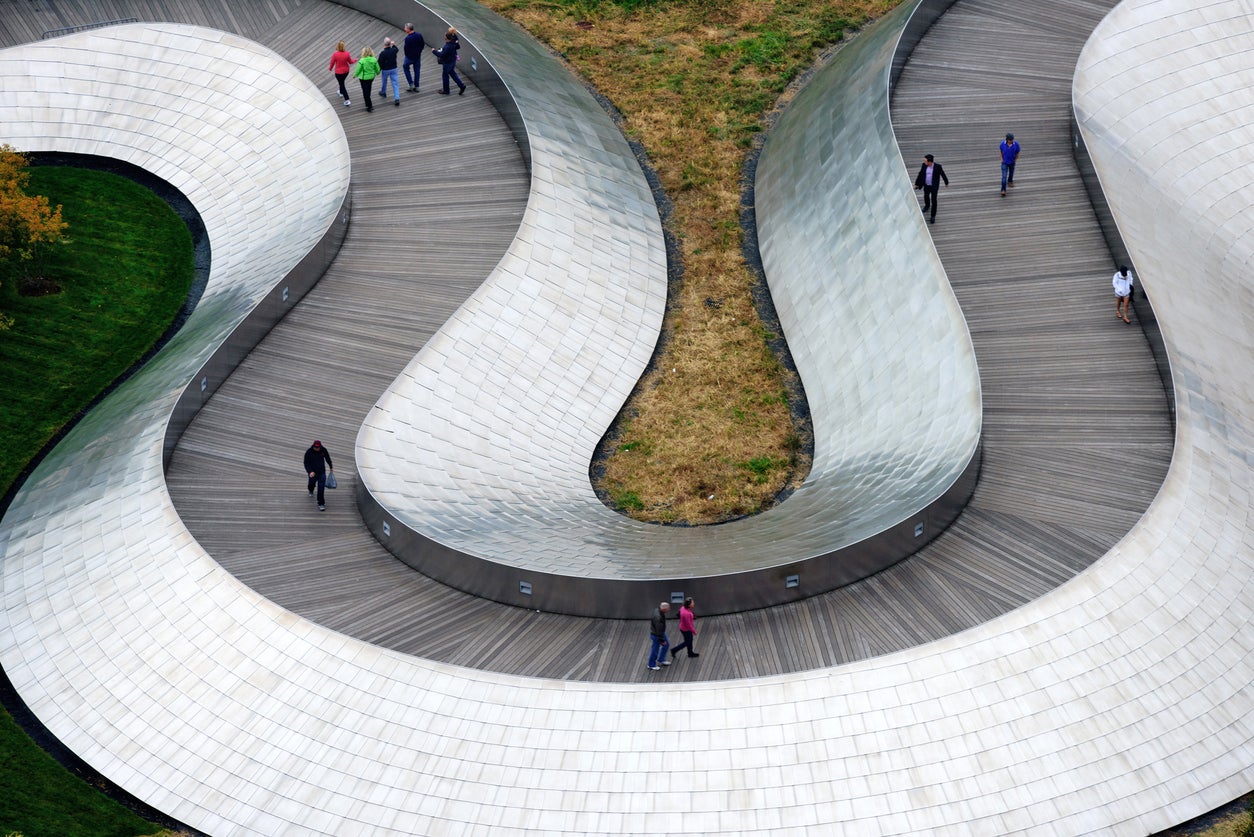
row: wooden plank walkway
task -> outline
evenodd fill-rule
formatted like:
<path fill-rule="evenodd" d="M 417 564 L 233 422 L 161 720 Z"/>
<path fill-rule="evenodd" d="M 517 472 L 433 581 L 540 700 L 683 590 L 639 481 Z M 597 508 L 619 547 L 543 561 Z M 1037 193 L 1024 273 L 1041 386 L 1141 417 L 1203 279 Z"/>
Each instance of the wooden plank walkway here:
<path fill-rule="evenodd" d="M 952 177 L 933 232 L 970 324 L 981 366 L 985 407 L 984 471 L 973 502 L 953 527 L 913 558 L 862 583 L 792 605 L 698 621 L 700 660 L 682 660 L 660 675 L 644 670 L 649 602 L 641 602 L 641 622 L 572 618 L 505 607 L 438 586 L 391 558 L 365 531 L 351 503 L 352 447 L 359 423 L 378 395 L 505 251 L 525 202 L 526 174 L 507 129 L 473 87 L 463 98 L 433 96 L 434 64 L 427 65 L 423 93 L 365 115 L 358 104 L 342 112 L 353 155 L 355 216 L 342 252 L 324 280 L 254 351 L 194 422 L 176 451 L 168 479 L 176 506 L 192 533 L 229 570 L 275 602 L 336 630 L 401 651 L 467 666 L 542 677 L 611 681 L 726 679 L 825 667 L 910 647 L 994 618 L 1068 580 L 1111 547 L 1148 506 L 1168 465 L 1172 438 L 1166 406 L 1144 338 L 1113 318 L 1109 258 L 1070 157 L 1068 121 L 1071 68 L 1086 35 L 1112 1 L 1048 0 L 1020 13 L 996 3 L 962 1 L 934 27 L 907 66 L 897 91 L 894 116 L 910 175 L 924 152 L 935 153 Z M 10 39 L 95 18 L 153 15 L 227 28 L 266 44 L 306 71 L 334 99 L 325 63 L 333 41 L 378 44 L 387 27 L 332 3 L 136 2 L 116 0 L 75 18 L 68 10 L 87 4 L 57 3 L 57 14 L 4 3 L 0 34 Z M 328 443 L 343 484 L 320 515 L 305 494 L 299 458 L 315 436 Z M 1013 196 L 997 197 L 997 145 L 1006 130 L 1014 130 L 1025 148 Z"/>

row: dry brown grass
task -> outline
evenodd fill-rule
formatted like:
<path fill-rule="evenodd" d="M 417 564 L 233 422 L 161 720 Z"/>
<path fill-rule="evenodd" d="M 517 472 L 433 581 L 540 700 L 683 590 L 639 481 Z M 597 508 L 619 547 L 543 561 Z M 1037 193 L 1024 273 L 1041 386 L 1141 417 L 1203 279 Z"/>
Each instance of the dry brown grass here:
<path fill-rule="evenodd" d="M 621 112 L 628 137 L 641 142 L 674 208 L 669 227 L 681 246 L 684 278 L 668 313 L 662 354 L 654 370 L 641 382 L 613 431 L 614 444 L 597 488 L 628 515 L 656 522 L 711 523 L 761 511 L 809 472 L 801 434 L 788 405 L 789 373 L 767 345 L 768 334 L 750 296 L 754 280 L 742 257 L 741 178 L 746 154 L 790 81 L 845 30 L 892 8 L 899 0 L 796 0 L 792 2 L 753 0 L 646 2 L 639 0 L 486 0 L 486 4 L 518 22 L 562 56 Z"/>
<path fill-rule="evenodd" d="M 1254 803 L 1254 793 L 1243 796 L 1232 803 L 1193 820 L 1162 832 L 1156 833 L 1151 837 L 1249 837 L 1254 831 L 1251 807 Z"/>

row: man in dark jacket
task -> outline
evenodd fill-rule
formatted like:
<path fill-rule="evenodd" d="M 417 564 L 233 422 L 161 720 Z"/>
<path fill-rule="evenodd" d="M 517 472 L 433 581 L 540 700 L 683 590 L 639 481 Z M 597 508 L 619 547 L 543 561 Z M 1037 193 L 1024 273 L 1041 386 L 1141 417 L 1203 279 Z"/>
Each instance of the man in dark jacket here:
<path fill-rule="evenodd" d="M 425 41 L 421 33 L 416 32 L 412 23 L 406 23 L 404 28 L 406 35 L 403 42 L 404 54 L 403 70 L 407 81 L 409 92 L 418 92 L 420 75 L 420 64 L 425 45 Z M 411 77 L 411 67 L 413 68 Z"/>
<path fill-rule="evenodd" d="M 662 601 L 651 617 L 651 649 L 648 661 L 648 669 L 655 671 L 660 670 L 660 666 L 667 666 L 671 664 L 667 658 L 667 654 L 669 646 L 666 629 L 666 615 L 669 611 L 670 604 Z"/>
<path fill-rule="evenodd" d="M 316 485 L 318 507 L 320 511 L 325 511 L 325 491 L 327 467 L 333 472 L 333 465 L 329 452 L 319 440 L 315 440 L 312 445 L 304 454 L 304 468 L 308 475 L 308 489 L 310 496 L 314 496 Z"/>
<path fill-rule="evenodd" d="M 948 179 L 941 165 L 934 162 L 933 154 L 926 154 L 921 168 L 915 182 L 915 190 L 923 189 L 923 211 L 925 215 L 930 211 L 929 223 L 935 223 L 938 202 L 938 193 L 941 181 L 948 187 Z"/>
<path fill-rule="evenodd" d="M 384 38 L 384 45 L 379 54 L 378 59 L 381 72 L 381 97 L 385 98 L 388 92 L 389 81 L 394 89 L 394 104 L 399 107 L 400 101 L 399 74 L 397 67 L 398 46 L 389 38 Z"/>

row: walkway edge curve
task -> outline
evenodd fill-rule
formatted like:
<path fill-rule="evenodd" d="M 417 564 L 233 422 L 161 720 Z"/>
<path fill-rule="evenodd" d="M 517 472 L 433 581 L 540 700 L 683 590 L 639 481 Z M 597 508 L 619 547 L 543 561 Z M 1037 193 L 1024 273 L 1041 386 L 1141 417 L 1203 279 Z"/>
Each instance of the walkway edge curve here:
<path fill-rule="evenodd" d="M 626 141 L 589 93 L 551 58 L 540 59 L 528 43 L 515 53 L 500 24 L 476 18 L 459 31 L 499 46 L 493 63 L 532 134 L 532 180 L 528 211 L 510 251 L 486 282 L 425 347 L 376 404 L 358 436 L 359 502 L 368 526 L 389 551 L 425 574 L 462 591 L 520 607 L 587 616 L 632 619 L 644 602 L 698 596 L 707 613 L 737 612 L 805 598 L 860 580 L 918 551 L 952 522 L 972 493 L 979 462 L 980 384 L 964 320 L 902 173 L 885 94 L 897 43 L 911 9 L 908 4 L 855 38 L 789 107 L 765 145 L 758 167 L 757 196 L 761 252 L 777 309 L 807 393 L 815 428 L 815 460 L 808 478 L 783 504 L 760 515 L 711 527 L 654 527 L 608 511 L 591 490 L 587 469 L 593 453 L 652 354 L 666 299 L 665 244 L 650 190 Z M 852 168 L 837 154 L 813 152 L 838 146 L 861 149 Z M 842 109 L 859 118 L 831 120 Z"/>
<path fill-rule="evenodd" d="M 1159 497 L 1139 524 L 1097 564 L 1063 587 L 1003 617 L 928 645 L 838 668 L 753 680 L 648 687 L 508 677 L 427 662 L 351 640 L 288 614 L 237 583 L 186 536 L 155 477 L 162 416 L 142 416 L 144 481 L 107 473 L 118 451 L 103 450 L 123 422 L 108 411 L 89 418 L 91 437 L 44 475 L 72 496 L 58 511 L 31 504 L 3 530 L 3 662 L 23 696 L 60 739 L 124 787 L 183 821 L 214 834 L 471 832 L 659 833 L 680 820 L 691 833 L 960 834 L 1143 834 L 1183 821 L 1249 789 L 1254 736 L 1248 684 L 1254 679 L 1254 567 L 1251 550 L 1248 454 L 1254 408 L 1238 374 L 1251 360 L 1248 330 L 1217 330 L 1202 310 L 1219 303 L 1238 317 L 1251 309 L 1241 283 L 1232 281 L 1245 240 L 1221 224 L 1218 251 L 1197 250 L 1215 272 L 1199 284 L 1193 265 L 1145 236 L 1158 222 L 1124 206 L 1123 231 L 1155 294 L 1164 293 L 1159 317 L 1177 366 L 1179 452 Z M 1147 61 L 1085 53 L 1076 83 L 1098 108 L 1080 107 L 1086 130 L 1098 130 L 1104 98 L 1128 92 L 1108 81 L 1142 62 L 1161 99 L 1192 78 Z M 1147 45 L 1145 59 L 1190 55 L 1205 70 L 1207 22 L 1188 28 L 1182 1 L 1152 4 L 1178 17 L 1160 31 L 1180 52 Z M 1156 10 L 1134 2 L 1138 15 L 1112 15 L 1099 40 L 1123 44 Z M 1089 148 L 1115 172 L 1143 173 L 1140 155 L 1123 157 L 1092 136 Z M 109 491 L 145 501 L 137 511 L 77 501 Z M 24 48 L 0 54 L 6 86 L 31 64 Z M 1221 67 L 1244 64 L 1254 52 L 1246 26 Z M 1204 160 L 1189 158 L 1197 177 L 1151 185 L 1217 183 Z M 1111 182 L 1113 206 L 1137 195 L 1144 185 Z M 1219 216 L 1189 213 L 1202 244 Z M 1170 188 L 1151 196 L 1193 206 Z M 1231 137 L 1243 138 L 1254 120 L 1242 120 Z M 47 52 L 60 71 L 67 52 Z"/>

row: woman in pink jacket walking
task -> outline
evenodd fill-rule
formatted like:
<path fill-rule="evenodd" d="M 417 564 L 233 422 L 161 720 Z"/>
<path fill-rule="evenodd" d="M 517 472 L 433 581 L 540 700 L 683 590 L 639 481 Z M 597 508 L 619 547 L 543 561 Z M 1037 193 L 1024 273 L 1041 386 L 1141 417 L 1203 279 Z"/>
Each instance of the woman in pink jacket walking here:
<path fill-rule="evenodd" d="M 349 74 L 351 65 L 356 61 L 347 50 L 344 41 L 339 41 L 331 57 L 328 69 L 334 73 L 339 86 L 339 92 L 346 107 L 351 104 L 349 96 L 345 86 L 345 81 Z"/>
<path fill-rule="evenodd" d="M 699 654 L 695 651 L 693 643 L 696 633 L 693 609 L 695 601 L 692 597 L 688 597 L 680 608 L 679 615 L 679 630 L 684 638 L 684 642 L 671 648 L 671 656 L 672 660 L 677 658 L 679 650 L 686 648 L 689 657 L 699 657 Z"/>

